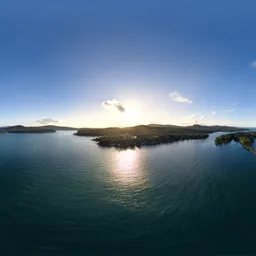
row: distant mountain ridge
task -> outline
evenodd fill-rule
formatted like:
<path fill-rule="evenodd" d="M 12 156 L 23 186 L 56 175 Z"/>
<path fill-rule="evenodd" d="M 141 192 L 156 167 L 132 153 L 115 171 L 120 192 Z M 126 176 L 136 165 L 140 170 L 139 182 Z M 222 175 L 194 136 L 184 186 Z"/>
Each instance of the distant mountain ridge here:
<path fill-rule="evenodd" d="M 48 125 L 42 126 L 28 127 L 21 125 L 13 125 L 15 126 L 0 127 L 0 133 L 53 133 L 57 131 L 58 130 L 66 130 L 64 131 L 71 130 L 77 130 L 76 128 L 70 127 L 64 127 L 60 126 Z"/>
<path fill-rule="evenodd" d="M 62 126 L 49 125 L 39 126 L 31 126 L 27 127 L 22 125 L 15 125 L 13 126 L 8 126 L 0 127 L 0 130 L 14 130 L 29 129 L 40 130 L 38 129 L 44 130 L 42 129 L 49 130 L 78 130 L 78 128 Z"/>
<path fill-rule="evenodd" d="M 215 132 L 232 132 L 246 130 L 248 129 L 244 128 L 225 126 L 219 126 L 217 125 L 211 126 L 198 125 L 186 126 L 166 125 L 154 124 L 148 125 L 139 125 L 131 127 L 117 128 L 83 128 L 79 129 L 75 135 L 86 136 L 113 136 L 126 135 L 126 134 L 134 136 L 143 135 L 151 135 L 184 134 L 207 133 L 207 134 Z"/>
<path fill-rule="evenodd" d="M 78 128 L 64 126 L 60 126 L 50 125 L 43 125 L 45 126 L 40 126 L 38 127 L 44 128 L 58 130 L 78 130 Z"/>
<path fill-rule="evenodd" d="M 148 126 L 155 127 L 183 127 L 181 126 L 175 125 L 165 124 L 148 124 Z"/>
<path fill-rule="evenodd" d="M 164 125 L 159 124 L 151 124 L 147 125 L 139 125 L 131 127 L 125 127 L 121 128 L 117 127 L 101 128 L 82 128 L 80 129 L 72 127 L 62 126 L 49 125 L 30 127 L 26 127 L 22 125 L 17 125 L 5 127 L 0 127 L 0 133 L 43 133 L 54 132 L 60 130 L 73 131 L 77 131 L 76 135 L 87 136 L 97 136 L 110 135 L 112 136 L 129 134 L 134 136 L 141 135 L 156 135 L 179 134 L 189 134 L 202 133 L 225 132 L 233 132 L 237 131 L 248 130 L 249 129 L 227 126 L 222 126 L 216 125 L 210 126 L 200 125 L 196 124 L 191 126 Z"/>

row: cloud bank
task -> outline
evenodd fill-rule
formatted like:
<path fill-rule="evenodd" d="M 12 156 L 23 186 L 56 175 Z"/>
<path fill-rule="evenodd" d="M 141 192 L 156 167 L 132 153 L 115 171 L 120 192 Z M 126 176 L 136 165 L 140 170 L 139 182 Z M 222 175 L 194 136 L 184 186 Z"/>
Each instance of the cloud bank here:
<path fill-rule="evenodd" d="M 187 103 L 191 104 L 192 102 L 191 100 L 182 96 L 182 95 L 175 91 L 175 92 L 170 93 L 170 96 L 172 100 L 178 102 L 183 103 Z"/>
<path fill-rule="evenodd" d="M 50 124 L 54 123 L 58 123 L 58 121 L 51 118 L 45 118 L 41 120 L 37 120 L 36 122 L 42 125 Z"/>
<path fill-rule="evenodd" d="M 123 105 L 118 101 L 114 99 L 113 100 L 109 100 L 104 102 L 102 102 L 102 106 L 106 108 L 107 109 L 113 109 L 118 110 L 118 111 L 123 113 L 124 111 L 125 113 L 125 109 Z"/>

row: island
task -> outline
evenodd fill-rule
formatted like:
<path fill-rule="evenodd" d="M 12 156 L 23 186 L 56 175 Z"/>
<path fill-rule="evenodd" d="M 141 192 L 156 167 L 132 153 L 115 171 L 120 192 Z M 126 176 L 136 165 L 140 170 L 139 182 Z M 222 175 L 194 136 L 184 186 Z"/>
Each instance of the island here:
<path fill-rule="evenodd" d="M 248 150 L 254 154 L 256 154 L 256 152 L 254 148 L 253 147 L 254 140 L 256 137 L 256 132 L 252 131 L 248 132 L 245 132 L 231 133 L 223 135 L 220 136 L 215 139 L 215 145 L 218 146 L 232 142 L 230 141 L 235 141 L 240 143 L 244 148 Z"/>
<path fill-rule="evenodd" d="M 165 144 L 179 141 L 183 140 L 198 139 L 204 139 L 208 137 L 210 135 L 206 134 L 170 134 L 166 135 L 143 135 L 133 136 L 129 135 L 113 136 L 100 136 L 92 139 L 97 142 L 99 146 L 104 147 L 112 147 L 125 149 L 128 148 L 133 148 L 137 147 L 139 148 L 142 146 L 150 146 L 154 145 Z"/>
<path fill-rule="evenodd" d="M 86 136 L 93 137 L 92 140 L 96 142 L 99 146 L 104 147 L 111 147 L 123 149 L 139 147 L 144 146 L 148 146 L 171 143 L 179 141 L 187 140 L 191 140 L 206 139 L 210 133 L 217 132 L 234 132 L 248 130 L 243 128 L 224 126 L 205 126 L 201 125 L 185 126 L 165 125 L 153 124 L 148 125 L 141 125 L 132 127 L 118 128 L 120 127 L 100 128 L 83 128 L 78 130 L 74 135 L 79 136 Z"/>
<path fill-rule="evenodd" d="M 52 133 L 56 132 L 55 130 L 47 128 L 39 127 L 27 127 L 20 125 L 15 125 L 17 126 L 13 126 L 2 128 L 0 129 L 0 133 L 38 133 L 36 134 L 43 133 Z"/>

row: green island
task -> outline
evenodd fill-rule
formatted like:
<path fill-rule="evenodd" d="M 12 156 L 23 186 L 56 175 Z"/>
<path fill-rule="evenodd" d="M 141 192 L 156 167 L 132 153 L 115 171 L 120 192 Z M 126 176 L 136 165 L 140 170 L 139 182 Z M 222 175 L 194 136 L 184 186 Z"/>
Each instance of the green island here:
<path fill-rule="evenodd" d="M 253 145 L 254 140 L 256 137 L 256 132 L 252 131 L 248 132 L 243 132 L 233 133 L 222 135 L 216 138 L 215 141 L 215 145 L 217 145 L 217 146 L 230 143 L 231 141 L 235 141 L 240 143 L 244 148 L 248 150 L 254 154 L 256 154 L 256 152 L 252 145 Z"/>
<path fill-rule="evenodd" d="M 93 140 L 97 142 L 99 146 L 104 147 L 127 148 L 133 148 L 137 147 L 139 148 L 142 146 L 148 146 L 171 143 L 184 140 L 197 139 L 204 139 L 208 137 L 210 135 L 206 134 L 198 134 L 194 133 L 196 134 L 177 134 L 155 135 L 143 135 L 133 136 L 129 135 L 111 136 L 102 136 L 94 138 Z"/>
<path fill-rule="evenodd" d="M 215 132 L 235 132 L 244 130 L 248 129 L 234 127 L 224 126 L 205 126 L 201 125 L 185 126 L 163 125 L 153 124 L 148 125 L 142 125 L 131 127 L 120 128 L 116 127 L 104 128 L 86 128 L 80 129 L 73 135 L 82 136 L 90 136 L 95 138 L 91 139 L 96 142 L 99 146 L 104 147 L 111 147 L 123 149 L 139 147 L 144 146 L 150 146 L 162 144 L 172 143 L 174 142 L 194 139 L 192 140 L 204 139 L 208 138 L 209 134 Z"/>

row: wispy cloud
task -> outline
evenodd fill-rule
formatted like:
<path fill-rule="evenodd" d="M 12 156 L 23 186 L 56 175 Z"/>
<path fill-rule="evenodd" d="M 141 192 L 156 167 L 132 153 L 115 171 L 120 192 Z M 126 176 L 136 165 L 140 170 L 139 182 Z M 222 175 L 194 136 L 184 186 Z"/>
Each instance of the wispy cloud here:
<path fill-rule="evenodd" d="M 212 111 L 212 114 L 215 115 L 216 113 L 216 111 Z"/>
<path fill-rule="evenodd" d="M 45 119 L 37 120 L 36 122 L 42 125 L 50 124 L 54 123 L 58 123 L 58 121 L 51 118 L 43 118 Z"/>
<path fill-rule="evenodd" d="M 189 99 L 184 97 L 180 94 L 178 92 L 174 91 L 175 92 L 170 93 L 170 96 L 172 100 L 178 102 L 183 103 L 187 103 L 191 104 L 193 102 Z"/>
<path fill-rule="evenodd" d="M 109 100 L 104 102 L 102 102 L 102 106 L 106 108 L 107 109 L 113 109 L 118 110 L 118 111 L 123 113 L 124 111 L 125 113 L 125 109 L 123 105 L 118 101 L 114 99 L 113 100 Z"/>
<path fill-rule="evenodd" d="M 197 118 L 198 115 L 197 114 L 193 114 L 189 116 L 189 119 L 193 119 Z"/>
<path fill-rule="evenodd" d="M 223 111 L 227 112 L 234 112 L 236 110 L 232 109 L 227 109 Z"/>
<path fill-rule="evenodd" d="M 254 60 L 251 64 L 252 67 L 255 68 L 256 68 L 256 60 Z"/>
<path fill-rule="evenodd" d="M 202 121 L 207 120 L 207 116 L 199 114 L 193 114 L 188 117 L 190 120 L 195 120 L 193 121 L 198 122 Z"/>
<path fill-rule="evenodd" d="M 232 102 L 231 105 L 234 106 L 238 105 L 238 103 L 236 102 Z"/>

